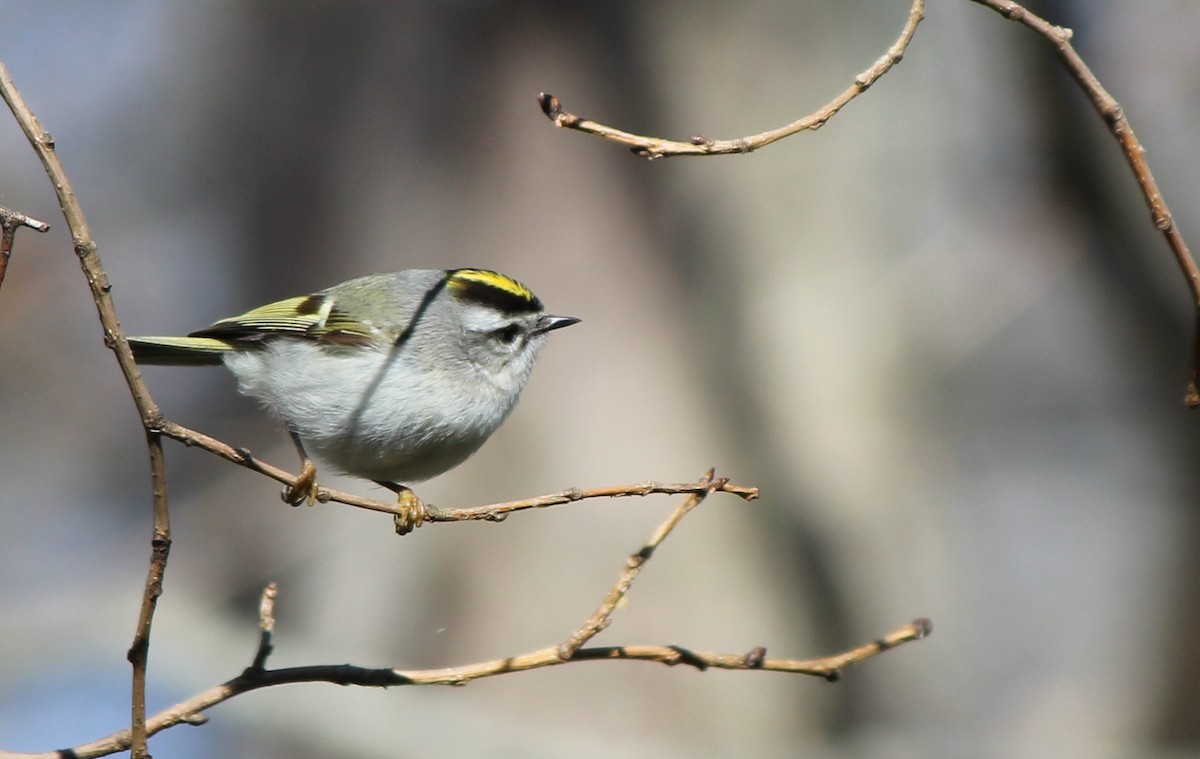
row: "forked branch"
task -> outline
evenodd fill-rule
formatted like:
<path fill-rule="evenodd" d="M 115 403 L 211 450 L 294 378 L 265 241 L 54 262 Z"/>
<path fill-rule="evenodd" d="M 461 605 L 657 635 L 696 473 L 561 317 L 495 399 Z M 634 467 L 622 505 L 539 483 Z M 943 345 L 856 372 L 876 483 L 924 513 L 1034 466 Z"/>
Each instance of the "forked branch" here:
<path fill-rule="evenodd" d="M 265 667 L 273 648 L 274 612 L 277 590 L 274 582 L 265 587 L 260 605 L 259 644 L 252 664 L 235 678 L 196 695 L 149 718 L 145 724 L 149 736 L 180 724 L 203 724 L 206 710 L 243 693 L 283 684 L 323 682 L 346 686 L 383 687 L 422 685 L 464 685 L 474 680 L 584 661 L 619 660 L 650 662 L 669 666 L 686 665 L 701 671 L 712 669 L 779 672 L 809 675 L 836 682 L 844 668 L 900 645 L 926 637 L 933 629 L 928 619 L 918 619 L 891 632 L 874 641 L 836 655 L 814 659 L 784 659 L 767 657 L 765 647 L 755 646 L 744 652 L 723 653 L 698 651 L 675 645 L 645 645 L 580 647 L 607 626 L 620 599 L 625 596 L 643 566 L 680 521 L 712 492 L 719 491 L 724 482 L 710 470 L 698 483 L 702 489 L 688 495 L 630 560 L 597 609 L 565 643 L 509 657 L 447 668 L 412 670 L 335 665 L 302 666 L 272 670 Z M 125 750 L 130 746 L 130 732 L 125 729 L 100 739 L 62 751 L 37 754 L 0 753 L 0 759 L 51 759 L 65 755 L 80 759 L 92 759 Z"/>
<path fill-rule="evenodd" d="M 171 543 L 165 465 L 160 437 L 154 429 L 161 415 L 138 371 L 132 353 L 121 329 L 110 293 L 111 288 L 88 223 L 57 153 L 53 136 L 42 126 L 17 89 L 6 67 L 0 62 L 0 96 L 6 103 L 41 161 L 58 197 L 60 207 L 72 235 L 74 249 L 90 289 L 107 344 L 113 349 L 145 430 L 151 472 L 153 519 L 150 562 L 143 590 L 143 597 L 132 643 L 126 655 L 132 666 L 131 725 L 132 736 L 131 753 L 133 759 L 146 758 L 145 701 L 146 670 L 151 628 L 157 601 L 160 595 Z"/>

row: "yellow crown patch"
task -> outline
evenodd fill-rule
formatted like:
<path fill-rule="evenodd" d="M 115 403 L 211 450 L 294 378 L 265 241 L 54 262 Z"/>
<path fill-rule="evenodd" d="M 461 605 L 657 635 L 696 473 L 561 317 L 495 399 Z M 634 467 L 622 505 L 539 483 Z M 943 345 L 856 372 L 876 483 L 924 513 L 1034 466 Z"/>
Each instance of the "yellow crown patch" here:
<path fill-rule="evenodd" d="M 449 271 L 447 278 L 447 287 L 459 297 L 510 312 L 534 312 L 542 310 L 542 303 L 526 286 L 507 276 L 490 270 L 474 269 L 458 269 Z"/>
<path fill-rule="evenodd" d="M 460 269 L 455 271 L 450 275 L 449 284 L 452 288 L 464 287 L 471 283 L 476 283 L 495 288 L 526 300 L 532 300 L 536 298 L 525 285 L 507 276 L 494 271 L 477 269 Z"/>

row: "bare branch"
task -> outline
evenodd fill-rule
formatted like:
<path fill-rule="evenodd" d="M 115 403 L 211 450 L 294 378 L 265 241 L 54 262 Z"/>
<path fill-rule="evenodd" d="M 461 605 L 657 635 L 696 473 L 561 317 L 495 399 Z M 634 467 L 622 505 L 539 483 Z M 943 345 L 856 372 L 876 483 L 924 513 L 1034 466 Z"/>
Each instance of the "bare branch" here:
<path fill-rule="evenodd" d="M 1071 44 L 1072 30 L 1052 24 L 1018 4 L 1007 0 L 971 0 L 1035 31 L 1051 42 L 1067 70 L 1087 96 L 1118 142 L 1132 170 L 1151 213 L 1152 222 L 1163 234 L 1190 291 L 1196 313 L 1194 331 L 1193 357 L 1189 383 L 1185 395 L 1185 402 L 1189 408 L 1200 407 L 1200 271 L 1172 216 L 1145 157 L 1145 150 L 1135 135 L 1122 107 L 1102 85 Z"/>
<path fill-rule="evenodd" d="M 571 489 L 537 497 L 476 507 L 453 509 L 443 509 L 427 506 L 429 513 L 426 521 L 501 521 L 510 513 L 523 510 L 544 508 L 593 498 L 613 498 L 662 494 L 670 495 L 685 494 L 698 494 L 702 496 L 710 492 L 723 492 L 732 494 L 748 501 L 758 499 L 759 488 L 740 486 L 732 483 L 726 478 L 718 478 L 710 483 L 705 480 L 692 483 L 663 483 L 649 482 L 627 485 L 612 486 L 587 490 Z"/>
<path fill-rule="evenodd" d="M 130 348 L 121 329 L 110 293 L 111 287 L 98 255 L 97 248 L 86 219 L 55 149 L 55 142 L 23 100 L 6 67 L 0 61 L 0 96 L 8 106 L 40 159 L 59 200 L 59 204 L 72 235 L 75 251 L 90 288 L 107 344 L 113 349 L 146 431 L 153 492 L 153 528 L 150 563 L 144 587 L 143 598 L 133 642 L 127 655 L 132 666 L 131 707 L 132 757 L 138 759 L 147 757 L 145 719 L 145 679 L 151 627 L 157 599 L 160 595 L 170 547 L 170 533 L 165 466 L 160 437 L 154 429 L 160 425 L 161 415 L 138 371 Z"/>
<path fill-rule="evenodd" d="M 761 647 L 742 653 L 721 653 L 690 650 L 680 646 L 643 645 L 582 648 L 568 661 L 559 657 L 559 647 L 553 646 L 513 657 L 444 669 L 416 670 L 375 669 L 344 665 L 307 666 L 245 673 L 152 716 L 147 722 L 148 734 L 152 735 L 180 724 L 203 724 L 207 719 L 203 712 L 238 695 L 263 688 L 287 684 L 324 682 L 343 686 L 386 687 L 417 685 L 464 685 L 472 680 L 578 662 L 612 660 L 640 661 L 670 666 L 687 665 L 699 670 L 718 669 L 741 671 L 766 671 L 815 676 L 832 682 L 839 680 L 843 669 L 903 644 L 922 639 L 931 633 L 932 625 L 927 619 L 918 619 L 895 630 L 876 640 L 837 655 L 813 659 L 777 659 L 757 656 Z M 59 751 L 39 753 L 0 752 L 0 759 L 61 759 L 64 755 L 77 759 L 93 759 L 129 749 L 129 731 L 121 731 L 95 741 Z"/>
<path fill-rule="evenodd" d="M 43 233 L 49 231 L 49 225 L 33 218 L 7 208 L 0 207 L 0 286 L 3 283 L 15 238 L 16 230 L 23 226 L 29 227 Z"/>
<path fill-rule="evenodd" d="M 712 155 L 748 153 L 802 131 L 819 129 L 853 99 L 865 91 L 900 61 L 924 16 L 924 0 L 913 0 L 905 25 L 897 40 L 873 65 L 858 75 L 850 86 L 824 106 L 811 114 L 784 126 L 746 137 L 731 139 L 714 139 L 695 135 L 685 142 L 634 134 L 564 111 L 558 98 L 548 93 L 540 93 L 538 100 L 543 112 L 559 127 L 568 128 L 591 134 L 629 146 L 634 154 L 648 159 L 684 155 Z"/>
<path fill-rule="evenodd" d="M 564 659 L 573 658 L 580 648 L 611 623 L 611 615 L 625 596 L 642 569 L 662 542 L 685 516 L 720 486 L 727 483 L 726 479 L 716 480 L 714 470 L 710 469 L 698 483 L 707 486 L 706 490 L 693 493 L 682 502 L 639 551 L 631 555 L 627 560 L 625 569 L 600 605 L 587 621 L 565 642 L 559 646 L 559 655 Z"/>
<path fill-rule="evenodd" d="M 692 650 L 679 645 L 649 645 L 580 647 L 608 625 L 612 613 L 654 551 L 688 513 L 725 483 L 710 470 L 698 483 L 705 489 L 690 494 L 656 530 L 641 550 L 630 558 L 625 569 L 598 609 L 566 643 L 513 656 L 454 667 L 423 670 L 377 669 L 346 665 L 319 665 L 267 670 L 264 663 L 271 652 L 276 584 L 265 587 L 260 604 L 260 642 L 252 665 L 232 679 L 169 708 L 146 721 L 148 736 L 181 724 L 199 724 L 206 721 L 205 711 L 242 693 L 283 684 L 326 682 L 344 686 L 387 687 L 410 685 L 464 685 L 473 680 L 583 661 L 623 660 L 651 662 L 669 666 L 688 665 L 702 672 L 711 668 L 744 671 L 769 671 L 809 675 L 836 682 L 844 668 L 898 646 L 928 636 L 933 629 L 930 620 L 921 618 L 874 641 L 836 655 L 814 659 L 777 659 L 767 657 L 764 646 L 756 646 L 742 653 L 718 653 Z M 129 749 L 130 732 L 123 730 L 92 742 L 58 752 L 27 754 L 0 752 L 0 759 L 51 759 L 66 754 L 77 759 L 91 759 Z"/>
<path fill-rule="evenodd" d="M 260 642 L 251 667 L 252 670 L 261 671 L 265 669 L 266 660 L 273 651 L 272 637 L 275 623 L 274 616 L 274 605 L 278 590 L 276 582 L 270 582 L 264 589 L 260 602 L 260 620 L 259 624 L 260 634 Z"/>
<path fill-rule="evenodd" d="M 536 497 L 475 507 L 447 508 L 425 505 L 425 522 L 487 521 L 500 522 L 513 512 L 551 507 L 587 499 L 641 496 L 656 494 L 682 494 L 708 492 L 710 486 L 702 482 L 680 484 L 647 482 L 637 484 L 612 486 L 586 490 L 575 488 Z M 165 419 L 157 431 L 188 446 L 201 449 L 287 485 L 295 484 L 297 478 L 288 472 L 257 458 L 244 448 L 238 448 L 205 434 Z M 319 487 L 317 501 L 334 502 L 400 517 L 404 516 L 403 510 L 394 502 L 386 502 L 336 490 Z M 716 491 L 734 494 L 746 500 L 755 500 L 759 495 L 758 488 L 739 486 L 722 477 L 713 487 Z"/>
<path fill-rule="evenodd" d="M 0 223 L 6 228 L 12 227 L 14 229 L 21 226 L 29 227 L 39 232 L 44 233 L 49 231 L 50 225 L 34 218 L 7 208 L 0 207 Z"/>

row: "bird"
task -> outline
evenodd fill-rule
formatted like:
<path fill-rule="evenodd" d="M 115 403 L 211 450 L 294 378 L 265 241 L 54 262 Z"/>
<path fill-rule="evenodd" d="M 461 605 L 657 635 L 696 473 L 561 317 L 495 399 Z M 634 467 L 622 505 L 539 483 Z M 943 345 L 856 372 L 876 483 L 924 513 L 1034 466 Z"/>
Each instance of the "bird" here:
<path fill-rule="evenodd" d="M 513 410 L 549 333 L 580 322 L 576 317 L 547 315 L 541 300 L 519 281 L 492 270 L 476 268 L 411 269 L 356 278 L 311 294 L 273 302 L 180 337 L 154 336 L 128 338 L 135 360 L 142 365 L 206 366 L 223 364 L 237 379 L 240 392 L 255 399 L 288 430 L 302 460 L 301 474 L 282 496 L 294 505 L 317 498 L 316 466 L 309 454 L 340 472 L 370 480 L 395 492 L 406 518 L 419 524 L 425 507 L 409 487 L 456 467 L 477 451 Z"/>

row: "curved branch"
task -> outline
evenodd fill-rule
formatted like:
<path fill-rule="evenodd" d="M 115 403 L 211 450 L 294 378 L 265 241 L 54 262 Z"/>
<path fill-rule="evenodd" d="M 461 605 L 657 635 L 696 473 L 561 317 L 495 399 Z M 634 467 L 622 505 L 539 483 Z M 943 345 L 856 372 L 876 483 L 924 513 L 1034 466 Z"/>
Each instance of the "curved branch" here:
<path fill-rule="evenodd" d="M 29 108 L 15 85 L 6 67 L 0 61 L 0 96 L 8 106 L 40 160 L 58 198 L 61 210 L 72 234 L 74 249 L 90 288 L 107 344 L 114 351 L 146 432 L 153 493 L 153 525 L 150 560 L 143 591 L 143 597 L 133 641 L 127 655 L 132 667 L 131 707 L 132 755 L 134 759 L 146 758 L 145 697 L 146 671 L 151 628 L 157 600 L 160 595 L 171 544 L 165 467 L 160 438 L 155 429 L 162 416 L 137 368 L 132 352 L 120 326 L 110 293 L 111 287 L 98 255 L 97 247 L 84 214 L 56 151 L 54 139 Z"/>
<path fill-rule="evenodd" d="M 1106 90 L 1070 43 L 1072 30 L 1054 25 L 1011 0 L 971 0 L 976 3 L 991 9 L 1008 19 L 1023 25 L 1050 41 L 1067 70 L 1087 96 L 1118 142 L 1142 192 L 1151 214 L 1152 222 L 1163 234 L 1190 291 L 1196 313 L 1194 331 L 1193 357 L 1189 383 L 1185 395 L 1185 404 L 1191 408 L 1200 407 L 1200 271 L 1172 216 L 1147 162 L 1143 148 L 1118 101 Z"/>
<path fill-rule="evenodd" d="M 863 92 L 901 61 L 906 50 L 924 16 L 924 0 L 913 0 L 904 28 L 895 42 L 873 65 L 858 75 L 850 86 L 824 106 L 811 114 L 784 126 L 746 137 L 731 139 L 713 139 L 702 136 L 693 136 L 686 142 L 633 134 L 564 111 L 558 97 L 544 92 L 539 94 L 538 101 L 544 113 L 558 127 L 568 128 L 594 135 L 629 146 L 633 154 L 650 159 L 682 155 L 711 155 L 748 153 L 802 131 L 819 129 L 848 103 Z"/>

